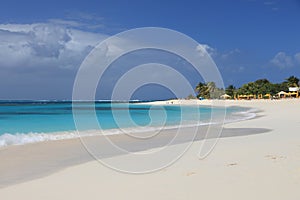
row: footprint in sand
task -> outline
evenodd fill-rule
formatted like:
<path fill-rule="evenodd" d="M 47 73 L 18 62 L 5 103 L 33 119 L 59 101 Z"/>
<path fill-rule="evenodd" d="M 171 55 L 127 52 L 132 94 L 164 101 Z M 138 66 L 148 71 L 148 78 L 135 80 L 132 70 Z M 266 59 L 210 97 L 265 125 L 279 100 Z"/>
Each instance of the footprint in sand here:
<path fill-rule="evenodd" d="M 286 156 L 282 156 L 272 155 L 266 155 L 265 157 L 271 160 L 275 160 L 273 161 L 277 160 L 281 160 L 286 158 Z"/>
<path fill-rule="evenodd" d="M 189 172 L 185 175 L 188 176 L 195 175 L 197 173 L 195 172 Z"/>
<path fill-rule="evenodd" d="M 236 163 L 231 163 L 227 164 L 227 166 L 236 166 L 238 164 Z"/>

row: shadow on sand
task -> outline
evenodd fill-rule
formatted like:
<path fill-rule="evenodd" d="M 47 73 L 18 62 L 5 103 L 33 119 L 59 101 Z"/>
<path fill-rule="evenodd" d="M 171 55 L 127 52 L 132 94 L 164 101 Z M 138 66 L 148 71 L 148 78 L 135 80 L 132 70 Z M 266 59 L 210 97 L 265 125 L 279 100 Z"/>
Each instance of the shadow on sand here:
<path fill-rule="evenodd" d="M 19 146 L 12 146 L 0 149 L 0 159 L 1 163 L 0 168 L 0 188 L 38 178 L 40 178 L 63 169 L 67 167 L 91 161 L 94 159 L 86 150 L 82 144 L 80 139 L 70 139 L 72 140 L 51 141 L 42 143 L 38 143 Z M 167 145 L 172 138 L 174 138 L 176 131 L 171 129 L 162 132 L 165 132 L 149 139 L 137 139 L 123 135 L 114 135 L 108 136 L 109 139 L 121 148 L 123 148 L 131 152 L 135 152 L 147 150 L 153 148 L 158 148 Z M 96 136 L 94 137 L 84 137 L 84 143 L 91 147 L 101 146 L 101 155 L 108 157 L 116 156 L 123 153 L 114 150 L 104 141 L 103 136 Z M 224 128 L 221 133 L 221 137 L 232 137 L 261 134 L 272 130 L 261 128 Z M 183 134 L 177 138 L 175 144 L 190 142 L 190 140 L 193 128 L 185 128 Z M 203 140 L 208 127 L 202 126 L 197 132 L 196 137 L 194 137 L 194 141 Z M 219 132 L 215 131 L 217 133 L 208 136 L 207 138 L 219 137 Z"/>

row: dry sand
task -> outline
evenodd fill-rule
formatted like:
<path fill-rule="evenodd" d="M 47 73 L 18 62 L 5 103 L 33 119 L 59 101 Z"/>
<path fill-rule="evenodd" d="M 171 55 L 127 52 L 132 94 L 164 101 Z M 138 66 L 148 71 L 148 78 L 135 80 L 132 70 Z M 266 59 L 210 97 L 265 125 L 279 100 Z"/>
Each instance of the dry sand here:
<path fill-rule="evenodd" d="M 222 137 L 210 155 L 204 159 L 200 159 L 196 156 L 200 148 L 201 140 L 194 142 L 192 146 L 184 156 L 174 164 L 158 172 L 140 175 L 127 174 L 114 171 L 94 161 L 69 167 L 48 175 L 32 180 L 8 186 L 0 189 L 0 199 L 52 199 L 173 199 L 270 199 L 274 200 L 279 199 L 300 200 L 300 121 L 300 99 L 294 100 L 279 100 L 273 101 L 269 100 L 253 101 L 226 101 L 227 105 L 250 107 L 260 109 L 255 119 L 224 125 L 227 130 L 267 130 L 259 134 L 246 134 L 240 137 Z M 43 144 L 36 144 L 29 149 L 38 151 L 42 148 Z M 18 153 L 17 146 L 1 152 L 2 154 L 6 151 L 13 154 L 12 149 Z M 112 158 L 123 160 L 129 155 L 118 155 Z M 202 104 L 210 104 L 210 101 L 196 101 Z M 189 104 L 186 100 L 179 103 Z M 72 158 L 73 154 L 69 152 L 68 156 Z M 62 142 L 61 148 L 63 143 L 68 144 L 67 140 Z M 73 166 L 78 160 L 74 161 Z M 17 168 L 22 171 L 21 167 Z"/>

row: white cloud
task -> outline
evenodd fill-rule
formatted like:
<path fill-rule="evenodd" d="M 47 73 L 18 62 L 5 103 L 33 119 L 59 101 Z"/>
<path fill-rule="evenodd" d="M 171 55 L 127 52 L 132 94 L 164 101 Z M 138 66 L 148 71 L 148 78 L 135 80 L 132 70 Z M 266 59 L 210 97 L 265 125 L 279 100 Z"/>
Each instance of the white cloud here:
<path fill-rule="evenodd" d="M 196 48 L 196 50 L 202 55 L 200 56 L 205 56 L 207 52 L 210 56 L 214 56 L 216 54 L 216 50 L 208 45 L 206 44 L 199 44 Z"/>
<path fill-rule="evenodd" d="M 71 68 L 77 67 L 92 48 L 106 37 L 106 35 L 87 32 L 68 27 L 64 24 L 53 23 L 48 23 L 22 24 L 0 24 L 0 68 L 23 68 L 28 66 L 32 68 L 37 67 L 48 67 Z"/>
<path fill-rule="evenodd" d="M 239 54 L 242 52 L 240 50 L 236 48 L 237 49 L 232 50 L 228 52 L 226 52 L 220 55 L 220 56 L 222 59 L 226 59 L 230 57 L 231 56 L 236 55 L 234 54 Z"/>
<path fill-rule="evenodd" d="M 80 21 L 56 19 L 52 19 L 45 23 L 23 24 L 0 24 L 0 68 L 23 68 L 27 67 L 34 68 L 50 67 L 57 68 L 75 68 L 79 66 L 84 58 L 98 43 L 108 37 L 107 35 L 96 33 L 79 30 L 79 28 L 85 25 Z M 204 55 L 206 51 L 211 56 L 217 56 L 218 54 L 217 50 L 206 44 L 201 44 L 197 46 L 197 50 Z M 116 53 L 120 51 L 119 46 L 111 44 L 107 50 L 107 56 Z M 117 44 L 122 44 L 121 46 L 125 48 L 134 44 L 137 41 L 116 41 Z M 91 19 L 93 16 L 81 14 L 81 18 Z M 228 55 L 233 54 L 230 51 Z"/>
<path fill-rule="evenodd" d="M 297 66 L 295 65 L 300 64 L 300 52 L 295 54 L 294 56 L 286 54 L 285 52 L 280 52 L 276 54 L 273 59 L 271 59 L 270 63 L 275 66 L 281 69 L 291 68 Z"/>
<path fill-rule="evenodd" d="M 203 56 L 207 53 L 212 57 L 215 59 L 220 59 L 225 60 L 229 58 L 233 57 L 239 54 L 241 54 L 241 51 L 237 48 L 235 48 L 235 49 L 222 52 L 218 51 L 217 49 L 210 46 L 206 44 L 201 44 L 197 46 L 197 51 Z"/>
<path fill-rule="evenodd" d="M 297 52 L 294 56 L 294 58 L 297 64 L 300 65 L 300 51 L 298 54 Z"/>

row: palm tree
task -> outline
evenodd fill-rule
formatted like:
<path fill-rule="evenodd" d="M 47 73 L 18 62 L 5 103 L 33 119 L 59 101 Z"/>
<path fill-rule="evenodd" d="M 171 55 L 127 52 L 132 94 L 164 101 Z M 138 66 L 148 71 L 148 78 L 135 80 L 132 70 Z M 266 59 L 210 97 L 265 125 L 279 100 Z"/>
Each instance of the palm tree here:
<path fill-rule="evenodd" d="M 219 96 L 219 95 L 215 82 L 208 82 L 207 85 L 207 92 L 209 97 L 212 98 L 218 98 Z"/>
<path fill-rule="evenodd" d="M 215 83 L 213 82 L 208 82 L 207 85 L 209 92 L 214 92 L 216 89 L 217 88 Z"/>
<path fill-rule="evenodd" d="M 235 94 L 236 89 L 235 86 L 231 85 L 230 85 L 225 89 L 227 90 L 225 90 L 227 95 L 231 96 L 231 98 L 233 98 Z"/>
<path fill-rule="evenodd" d="M 209 91 L 207 85 L 205 83 L 199 82 L 199 83 L 196 87 L 195 89 L 198 94 L 197 95 L 198 99 L 200 97 L 205 98 L 209 98 Z"/>
<path fill-rule="evenodd" d="M 288 87 L 298 87 L 299 85 L 298 86 L 299 80 L 298 78 L 294 76 L 290 76 L 289 78 L 285 79 L 287 81 Z"/>

